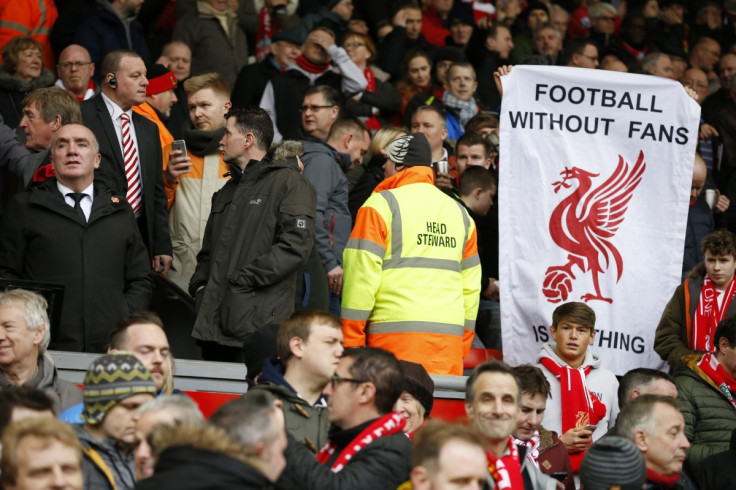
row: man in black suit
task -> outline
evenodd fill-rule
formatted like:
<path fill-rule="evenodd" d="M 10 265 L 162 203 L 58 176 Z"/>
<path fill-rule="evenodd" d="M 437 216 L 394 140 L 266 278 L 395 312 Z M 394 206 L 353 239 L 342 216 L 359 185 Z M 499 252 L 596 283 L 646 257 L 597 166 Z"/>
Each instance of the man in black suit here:
<path fill-rule="evenodd" d="M 132 106 L 142 104 L 145 100 L 147 81 L 145 64 L 139 55 L 132 51 L 116 50 L 107 53 L 101 66 L 102 92 L 81 103 L 82 120 L 94 133 L 99 142 L 102 161 L 95 175 L 95 181 L 126 197 L 134 210 L 140 231 L 148 250 L 154 270 L 160 270 L 166 275 L 172 260 L 172 249 L 168 224 L 167 201 L 163 181 L 162 156 L 158 127 L 146 118 L 132 111 Z"/>

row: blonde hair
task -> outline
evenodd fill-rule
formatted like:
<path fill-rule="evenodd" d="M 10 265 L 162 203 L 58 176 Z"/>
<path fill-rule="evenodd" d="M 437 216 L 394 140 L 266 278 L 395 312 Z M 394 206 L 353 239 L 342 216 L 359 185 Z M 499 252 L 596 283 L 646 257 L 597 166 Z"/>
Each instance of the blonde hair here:
<path fill-rule="evenodd" d="M 372 139 L 369 151 L 370 157 L 380 153 L 386 146 L 399 136 L 410 134 L 410 131 L 404 127 L 396 127 L 392 126 L 382 128 L 376 132 Z"/>

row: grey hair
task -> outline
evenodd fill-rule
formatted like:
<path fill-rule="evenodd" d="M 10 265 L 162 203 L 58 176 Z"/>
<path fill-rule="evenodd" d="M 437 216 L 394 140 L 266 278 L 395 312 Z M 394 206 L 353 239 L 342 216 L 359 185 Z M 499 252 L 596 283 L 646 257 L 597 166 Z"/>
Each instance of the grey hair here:
<path fill-rule="evenodd" d="M 616 15 L 617 14 L 616 9 L 612 4 L 601 2 L 596 4 L 592 5 L 588 8 L 588 14 L 590 19 L 595 19 L 600 17 L 607 12 L 611 14 Z"/>
<path fill-rule="evenodd" d="M 29 291 L 21 289 L 15 289 L 0 293 L 0 307 L 7 306 L 17 307 L 23 309 L 24 313 L 24 320 L 28 329 L 34 331 L 40 327 L 44 329 L 44 335 L 39 347 L 39 353 L 41 354 L 45 352 L 50 342 L 50 325 L 47 310 L 48 304 L 45 298 L 39 294 Z"/>
<path fill-rule="evenodd" d="M 676 399 L 666 396 L 646 394 L 648 395 L 642 395 L 625 404 L 622 409 L 619 416 L 617 426 L 617 431 L 618 435 L 633 441 L 634 435 L 638 429 L 642 429 L 648 434 L 653 434 L 656 420 L 654 410 L 657 403 L 668 405 L 680 411 L 680 404 Z"/>
<path fill-rule="evenodd" d="M 177 422 L 189 425 L 196 425 L 204 423 L 204 417 L 196 404 L 187 395 L 169 394 L 154 398 L 139 407 L 137 411 L 138 415 L 141 416 L 146 413 L 164 411 L 171 411 L 175 412 L 174 418 Z"/>
<path fill-rule="evenodd" d="M 271 415 L 278 409 L 274 403 L 276 399 L 272 394 L 264 390 L 256 390 L 248 392 L 241 397 L 231 401 L 222 406 L 210 417 L 209 422 L 223 429 L 234 439 L 250 450 L 258 443 L 271 444 L 279 435 L 279 429 L 274 426 Z"/>

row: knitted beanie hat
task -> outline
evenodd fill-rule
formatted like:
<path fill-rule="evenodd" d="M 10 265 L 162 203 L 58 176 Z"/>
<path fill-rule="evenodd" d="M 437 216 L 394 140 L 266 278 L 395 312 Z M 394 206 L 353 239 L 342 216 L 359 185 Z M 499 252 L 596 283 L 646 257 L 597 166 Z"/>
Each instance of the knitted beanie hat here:
<path fill-rule="evenodd" d="M 582 461 L 579 472 L 580 480 L 586 490 L 607 490 L 613 487 L 625 490 L 641 489 L 646 480 L 646 466 L 643 456 L 637 447 L 630 440 L 616 436 L 607 436 L 594 443 L 587 451 Z"/>
<path fill-rule="evenodd" d="M 421 133 L 413 133 L 415 134 L 401 136 L 392 141 L 385 150 L 386 156 L 398 166 L 430 166 L 432 160 L 430 147 L 427 139 L 425 135 Z"/>
<path fill-rule="evenodd" d="M 82 417 L 85 422 L 92 425 L 102 422 L 107 412 L 119 402 L 125 398 L 139 394 L 149 394 L 156 395 L 157 389 L 150 372 L 132 353 L 124 351 L 118 351 L 98 357 L 90 366 L 85 376 L 84 383 L 84 406 Z"/>
<path fill-rule="evenodd" d="M 403 390 L 415 397 L 426 410 L 425 417 L 428 418 L 433 406 L 433 401 L 434 383 L 424 367 L 420 364 L 403 360 L 399 361 L 404 377 Z"/>

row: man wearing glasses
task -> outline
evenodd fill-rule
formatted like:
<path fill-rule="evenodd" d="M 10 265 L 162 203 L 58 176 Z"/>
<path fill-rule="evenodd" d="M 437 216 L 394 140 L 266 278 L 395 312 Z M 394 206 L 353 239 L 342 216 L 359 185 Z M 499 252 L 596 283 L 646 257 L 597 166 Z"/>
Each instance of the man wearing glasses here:
<path fill-rule="evenodd" d="M 59 76 L 55 84 L 58 87 L 71 93 L 80 102 L 88 99 L 97 93 L 98 89 L 92 80 L 92 76 L 96 65 L 92 61 L 89 52 L 82 45 L 72 44 L 65 48 L 60 54 L 57 69 Z"/>
<path fill-rule="evenodd" d="M 393 412 L 393 405 L 401 393 L 402 375 L 399 363 L 391 353 L 376 348 L 362 347 L 345 351 L 330 382 L 322 392 L 328 397 L 329 420 L 334 426 L 327 443 L 318 454 L 316 460 L 310 451 L 290 437 L 288 446 L 284 453 L 287 460 L 287 466 L 277 486 L 288 489 L 322 490 L 339 489 L 366 490 L 396 488 L 409 478 L 411 467 L 410 463 L 411 443 L 401 430 L 405 424 L 405 418 L 397 412 Z"/>

